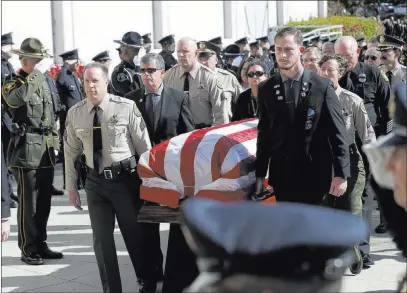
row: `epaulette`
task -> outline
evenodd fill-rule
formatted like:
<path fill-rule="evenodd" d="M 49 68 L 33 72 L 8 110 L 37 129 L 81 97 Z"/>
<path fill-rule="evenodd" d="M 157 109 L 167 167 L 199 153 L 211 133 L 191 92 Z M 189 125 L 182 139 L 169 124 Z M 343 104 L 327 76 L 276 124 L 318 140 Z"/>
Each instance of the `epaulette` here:
<path fill-rule="evenodd" d="M 389 80 L 386 74 L 386 70 L 384 66 L 381 66 L 380 69 L 380 73 L 382 77 L 385 81 L 389 82 Z"/>
<path fill-rule="evenodd" d="M 215 72 L 213 71 L 208 67 L 202 64 L 201 63 L 201 67 L 212 74 L 216 76 Z"/>
<path fill-rule="evenodd" d="M 217 68 L 218 72 L 222 73 L 220 74 L 231 76 L 236 77 L 234 74 L 226 70 L 219 68 Z"/>
<path fill-rule="evenodd" d="M 134 104 L 134 101 L 133 101 L 129 99 L 118 96 L 111 94 L 109 94 L 110 98 L 110 101 L 121 103 L 130 104 L 130 105 Z"/>
<path fill-rule="evenodd" d="M 70 107 L 72 108 L 68 110 L 70 111 L 72 110 L 72 111 L 77 108 L 81 107 L 85 105 L 87 100 L 85 99 L 82 100 L 74 105 L 75 106 Z"/>

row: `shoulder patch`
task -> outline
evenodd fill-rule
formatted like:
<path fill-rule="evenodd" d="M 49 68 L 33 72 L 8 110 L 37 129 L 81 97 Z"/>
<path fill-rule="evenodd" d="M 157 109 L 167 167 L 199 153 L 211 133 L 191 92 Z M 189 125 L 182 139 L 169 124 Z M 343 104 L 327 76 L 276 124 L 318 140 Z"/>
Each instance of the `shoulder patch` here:
<path fill-rule="evenodd" d="M 3 85 L 2 90 L 2 94 L 3 96 L 7 96 L 11 91 L 17 87 L 17 82 L 15 81 L 10 81 Z"/>
<path fill-rule="evenodd" d="M 122 72 L 120 73 L 118 73 L 117 77 L 117 81 L 119 82 L 123 82 L 127 80 L 129 80 L 129 79 L 126 73 Z"/>
<path fill-rule="evenodd" d="M 141 117 L 142 116 L 141 113 L 138 108 L 136 104 L 134 104 L 133 109 L 134 113 L 137 117 Z"/>
<path fill-rule="evenodd" d="M 141 118 L 140 125 L 140 127 L 141 131 L 145 131 L 143 130 L 147 127 L 146 126 L 145 122 L 143 118 Z"/>

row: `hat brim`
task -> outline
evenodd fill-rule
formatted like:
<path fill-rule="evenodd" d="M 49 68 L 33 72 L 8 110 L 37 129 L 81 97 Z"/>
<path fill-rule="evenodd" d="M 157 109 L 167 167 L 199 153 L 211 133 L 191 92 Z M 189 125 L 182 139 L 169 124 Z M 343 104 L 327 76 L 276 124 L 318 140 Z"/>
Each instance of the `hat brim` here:
<path fill-rule="evenodd" d="M 22 51 L 19 49 L 11 49 L 11 52 L 19 56 L 24 57 L 37 58 L 41 59 L 48 58 L 52 58 L 55 57 L 51 55 L 46 53 L 45 54 L 33 53 L 26 53 Z"/>
<path fill-rule="evenodd" d="M 113 41 L 121 45 L 130 47 L 139 48 L 143 47 L 143 45 L 139 45 L 129 44 L 124 42 L 120 40 L 115 40 Z"/>

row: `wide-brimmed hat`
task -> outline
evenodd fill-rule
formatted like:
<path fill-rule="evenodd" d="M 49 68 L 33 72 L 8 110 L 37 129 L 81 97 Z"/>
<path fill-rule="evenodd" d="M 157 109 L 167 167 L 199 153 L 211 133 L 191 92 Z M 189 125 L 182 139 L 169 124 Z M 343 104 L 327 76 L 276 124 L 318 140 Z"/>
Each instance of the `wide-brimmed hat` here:
<path fill-rule="evenodd" d="M 114 42 L 121 44 L 121 45 L 133 47 L 137 48 L 141 48 L 143 45 L 143 39 L 141 35 L 139 33 L 135 32 L 128 32 L 123 35 L 122 40 L 114 40 Z"/>
<path fill-rule="evenodd" d="M 48 58 L 52 58 L 53 56 L 48 53 L 48 49 L 45 49 L 45 48 L 41 42 L 41 41 L 35 38 L 26 38 L 22 43 L 20 47 L 20 49 L 12 49 L 11 52 L 17 55 L 24 57 L 39 58 L 39 59 Z"/>

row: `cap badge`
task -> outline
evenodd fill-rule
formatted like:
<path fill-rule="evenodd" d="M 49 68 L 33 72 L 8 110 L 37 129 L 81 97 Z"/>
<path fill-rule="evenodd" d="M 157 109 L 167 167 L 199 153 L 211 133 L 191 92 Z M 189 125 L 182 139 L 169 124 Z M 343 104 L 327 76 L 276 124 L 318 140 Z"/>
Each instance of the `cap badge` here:
<path fill-rule="evenodd" d="M 385 42 L 385 38 L 382 34 L 379 39 L 380 44 L 381 43 L 384 43 Z"/>

